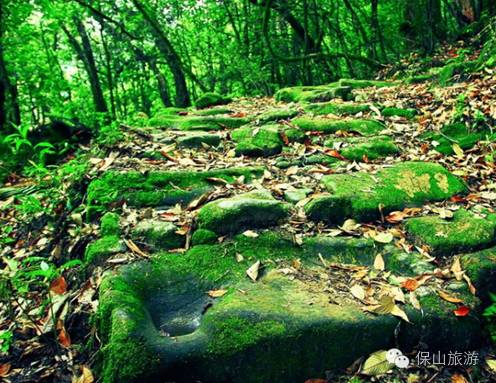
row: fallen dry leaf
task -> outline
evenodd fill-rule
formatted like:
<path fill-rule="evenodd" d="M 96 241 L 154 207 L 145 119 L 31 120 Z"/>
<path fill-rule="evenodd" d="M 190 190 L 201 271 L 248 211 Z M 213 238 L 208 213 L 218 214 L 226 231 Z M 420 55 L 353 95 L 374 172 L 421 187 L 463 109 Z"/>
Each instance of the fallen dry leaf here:
<path fill-rule="evenodd" d="M 251 266 L 247 269 L 246 273 L 248 276 L 252 281 L 256 281 L 258 277 L 259 271 L 259 270 L 261 263 L 262 262 L 258 261 Z"/>
<path fill-rule="evenodd" d="M 216 290 L 212 290 L 208 291 L 208 295 L 213 298 L 218 298 L 224 296 L 227 292 L 227 290 L 223 289 L 220 289 Z"/>
<path fill-rule="evenodd" d="M 3 363 L 5 364 L 0 364 L 0 377 L 7 377 L 11 369 L 11 364 L 9 363 Z"/>
<path fill-rule="evenodd" d="M 438 291 L 438 295 L 444 300 L 451 303 L 460 303 L 464 302 L 460 299 L 455 297 L 453 297 L 446 293 L 442 291 Z"/>
<path fill-rule="evenodd" d="M 373 267 L 377 270 L 382 271 L 385 269 L 385 263 L 383 258 L 381 254 L 379 252 L 376 257 L 374 261 Z"/>
<path fill-rule="evenodd" d="M 453 310 L 455 316 L 462 317 L 468 316 L 470 312 L 470 308 L 466 306 L 461 306 L 455 310 Z"/>
<path fill-rule="evenodd" d="M 456 373 L 451 377 L 451 379 L 452 383 L 468 383 L 468 382 L 464 376 L 460 374 Z"/>
<path fill-rule="evenodd" d="M 51 282 L 50 287 L 50 291 L 54 293 L 55 294 L 60 295 L 64 294 L 67 290 L 67 284 L 64 277 L 60 276 Z"/>
<path fill-rule="evenodd" d="M 91 370 L 86 366 L 82 366 L 81 370 L 82 374 L 79 376 L 75 382 L 76 383 L 93 383 L 94 381 L 94 377 Z"/>
<path fill-rule="evenodd" d="M 350 289 L 351 294 L 356 298 L 360 300 L 364 300 L 366 295 L 366 293 L 363 287 L 359 285 L 355 284 Z"/>

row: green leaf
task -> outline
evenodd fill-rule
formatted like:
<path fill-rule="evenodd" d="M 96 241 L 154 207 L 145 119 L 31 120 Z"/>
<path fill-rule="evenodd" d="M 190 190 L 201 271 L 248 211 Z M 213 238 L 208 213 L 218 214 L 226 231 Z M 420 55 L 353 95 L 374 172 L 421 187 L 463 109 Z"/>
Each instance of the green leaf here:
<path fill-rule="evenodd" d="M 366 375 L 373 376 L 383 375 L 392 368 L 394 364 L 388 362 L 387 357 L 387 351 L 383 350 L 379 350 L 370 355 L 363 365 L 361 373 Z"/>

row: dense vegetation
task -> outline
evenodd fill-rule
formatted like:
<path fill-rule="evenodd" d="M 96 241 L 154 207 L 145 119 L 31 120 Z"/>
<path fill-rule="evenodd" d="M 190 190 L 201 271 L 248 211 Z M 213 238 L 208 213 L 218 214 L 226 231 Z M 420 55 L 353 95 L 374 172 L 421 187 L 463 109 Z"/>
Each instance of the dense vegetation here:
<path fill-rule="evenodd" d="M 115 310 L 132 308 L 141 316 L 165 280 L 188 272 L 204 284 L 183 287 L 200 295 L 226 299 L 206 316 L 206 331 L 212 343 L 202 351 L 213 358 L 198 366 L 200 376 L 227 378 L 212 367 L 261 342 L 297 331 L 277 295 L 258 290 L 257 279 L 276 266 L 290 274 L 298 269 L 301 287 L 275 278 L 295 300 L 296 314 L 307 311 L 303 282 L 319 280 L 316 264 L 346 286 L 351 272 L 371 269 L 369 282 L 409 294 L 425 283 L 437 294 L 420 297 L 420 306 L 447 323 L 447 333 L 469 333 L 452 341 L 459 345 L 483 335 L 485 346 L 496 339 L 495 253 L 496 147 L 496 0 L 0 0 L 0 289 L 0 379 L 8 377 L 15 381 L 93 382 L 93 374 L 106 383 L 139 379 L 154 373 L 153 354 L 129 337 L 134 318 L 112 333 Z M 371 318 L 355 311 L 351 314 L 371 337 L 371 348 L 389 335 L 391 320 L 420 320 L 406 302 L 396 301 Z M 247 318 L 224 318 L 222 309 L 253 309 L 244 294 L 247 275 L 254 296 L 261 295 L 260 316 L 267 305 L 279 317 L 254 324 Z M 258 382 L 301 361 L 281 358 L 264 371 L 265 364 L 257 361 Z M 370 309 L 375 298 L 361 278 L 351 295 Z M 496 367 L 492 349 L 484 354 L 487 364 L 469 377 L 483 382 Z M 131 277 L 121 274 L 100 284 L 105 270 L 117 268 L 131 263 Z M 339 323 L 324 330 L 346 345 L 353 343 Z M 307 323 L 319 322 L 326 312 L 313 307 Z M 291 354 L 294 346 L 289 337 L 279 344 L 279 352 Z M 459 383 L 467 380 L 458 371 L 445 377 Z M 150 258 L 156 267 L 148 276 L 148 264 L 138 262 Z M 469 317 L 465 329 L 452 317 Z M 362 382 L 347 376 L 328 381 Z M 316 333 L 309 336 L 316 345 L 324 339 Z M 336 362 L 331 347 L 325 363 Z M 303 355 L 311 342 L 300 342 Z M 425 370 L 418 378 L 435 379 Z M 329 293 L 342 297 L 342 290 Z"/>

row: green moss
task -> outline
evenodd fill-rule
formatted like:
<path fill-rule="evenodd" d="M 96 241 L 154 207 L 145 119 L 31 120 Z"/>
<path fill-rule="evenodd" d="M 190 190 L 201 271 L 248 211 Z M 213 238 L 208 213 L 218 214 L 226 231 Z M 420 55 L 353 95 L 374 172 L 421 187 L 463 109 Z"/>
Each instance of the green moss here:
<path fill-rule="evenodd" d="M 232 114 L 234 111 L 232 109 L 224 107 L 218 107 L 216 108 L 212 108 L 194 111 L 193 114 L 199 116 L 212 116 L 224 114 Z"/>
<path fill-rule="evenodd" d="M 449 85 L 455 75 L 459 75 L 468 74 L 472 72 L 476 69 L 477 65 L 477 61 L 465 61 L 461 62 L 456 62 L 450 63 L 445 66 L 440 70 L 438 78 L 440 85 L 445 86 Z"/>
<path fill-rule="evenodd" d="M 178 229 L 175 225 L 169 222 L 153 220 L 145 220 L 138 223 L 131 233 L 134 240 L 139 242 L 143 242 L 154 250 L 165 250 L 181 248 L 184 246 L 186 236 L 175 233 Z"/>
<path fill-rule="evenodd" d="M 467 254 L 461 256 L 461 264 L 463 269 L 467 274 L 478 290 L 478 295 L 483 299 L 487 301 L 489 292 L 496 292 L 496 248 L 494 247 L 484 250 Z"/>
<path fill-rule="evenodd" d="M 292 128 L 288 126 L 283 126 L 281 129 L 282 134 L 284 134 L 290 143 L 292 142 L 296 142 L 303 143 L 306 139 L 307 138 L 305 134 L 302 130 L 296 128 Z"/>
<path fill-rule="evenodd" d="M 217 234 L 214 232 L 210 230 L 204 229 L 197 229 L 193 234 L 191 239 L 193 246 L 205 244 L 213 244 L 217 242 Z"/>
<path fill-rule="evenodd" d="M 317 131 L 325 133 L 334 133 L 338 131 L 357 132 L 365 136 L 377 135 L 381 131 L 385 129 L 383 125 L 379 122 L 374 120 L 357 119 L 343 120 L 337 120 L 322 118 L 318 118 L 300 117 L 292 121 L 294 125 L 305 131 Z"/>
<path fill-rule="evenodd" d="M 396 116 L 401 117 L 403 117 L 409 119 L 413 119 L 417 114 L 417 110 L 415 109 L 407 109 L 391 107 L 387 107 L 383 109 L 382 108 L 381 114 L 386 117 Z"/>
<path fill-rule="evenodd" d="M 118 214 L 109 212 L 102 217 L 101 222 L 100 229 L 100 233 L 102 237 L 109 236 L 119 236 L 121 232 L 120 225 L 120 218 Z"/>
<path fill-rule="evenodd" d="M 475 250 L 484 247 L 490 246 L 495 240 L 495 224 L 468 211 L 462 210 L 458 210 L 454 215 L 452 219 L 447 221 L 436 216 L 430 217 L 421 217 L 409 219 L 405 226 L 408 233 L 417 244 L 429 246 L 433 255 L 452 255 L 458 253 Z"/>
<path fill-rule="evenodd" d="M 191 132 L 183 136 L 177 137 L 177 142 L 179 146 L 191 148 L 202 147 L 203 145 L 214 146 L 218 146 L 221 141 L 220 135 L 216 134 L 211 134 L 203 132 Z"/>
<path fill-rule="evenodd" d="M 346 103 L 327 102 L 325 103 L 319 103 L 309 104 L 305 107 L 305 111 L 312 113 L 316 115 L 324 115 L 328 114 L 343 115 L 349 114 L 350 115 L 355 115 L 359 113 L 365 113 L 370 111 L 370 105 L 366 104 Z"/>
<path fill-rule="evenodd" d="M 426 74 L 413 75 L 415 76 L 407 77 L 404 81 L 408 84 L 415 84 L 422 83 L 424 82 L 433 80 L 435 78 L 435 74 L 431 73 L 424 73 Z"/>
<path fill-rule="evenodd" d="M 251 321 L 246 319 L 234 317 L 230 317 L 214 324 L 213 329 L 212 340 L 208 346 L 208 351 L 217 354 L 231 354 L 245 349 L 267 339 L 273 339 L 284 335 L 286 331 L 286 327 L 284 323 L 272 320 Z"/>
<path fill-rule="evenodd" d="M 369 173 L 339 174 L 324 176 L 322 182 L 331 195 L 317 198 L 305 206 L 305 211 L 310 217 L 338 223 L 347 218 L 354 218 L 360 221 L 367 221 L 374 220 L 382 214 L 386 214 L 391 211 L 400 210 L 407 206 L 416 206 L 421 205 L 427 201 L 437 201 L 446 199 L 455 194 L 467 192 L 464 183 L 438 164 L 417 162 L 404 162 L 389 168 L 385 168 L 374 175 Z M 329 215 L 326 220 L 324 212 Z"/>
<path fill-rule="evenodd" d="M 201 172 L 151 172 L 145 175 L 135 171 L 125 172 L 109 171 L 99 178 L 91 182 L 88 188 L 88 206 L 93 210 L 104 207 L 124 201 L 130 206 L 142 207 L 147 206 L 173 205 L 177 203 L 187 203 L 207 191 L 212 189 L 214 185 L 209 179 L 220 178 L 232 183 L 242 176 L 248 182 L 262 173 L 262 168 L 247 168 L 242 169 L 234 168 Z"/>
<path fill-rule="evenodd" d="M 283 203 L 274 199 L 269 192 L 263 191 L 256 191 L 214 201 L 207 204 L 200 209 L 197 218 L 197 223 L 199 228 L 211 230 L 219 234 L 232 234 L 247 229 L 269 227 L 275 225 L 279 221 L 287 217 L 288 213 L 288 207 Z"/>
<path fill-rule="evenodd" d="M 237 155 L 244 155 L 254 157 L 265 157 L 274 155 L 281 152 L 283 144 L 279 131 L 279 126 L 275 124 L 271 124 L 255 128 L 249 127 L 240 128 L 233 131 L 231 137 L 237 144 L 235 150 Z"/>
<path fill-rule="evenodd" d="M 439 133 L 437 132 L 427 132 L 420 137 L 425 140 L 438 143 L 434 147 L 437 152 L 447 155 L 454 154 L 453 146 L 455 143 L 460 146 L 463 150 L 467 150 L 476 145 L 478 141 L 485 139 L 489 132 L 469 130 L 464 124 L 450 124 L 444 126 Z"/>
<path fill-rule="evenodd" d="M 339 143 L 341 145 L 340 154 L 348 160 L 357 161 L 362 161 L 365 157 L 370 160 L 373 160 L 391 155 L 398 154 L 399 150 L 390 137 L 386 136 L 379 136 L 375 137 L 366 138 L 360 137 L 354 137 L 326 140 L 325 145 L 329 147 L 335 147 L 335 145 Z"/>
<path fill-rule="evenodd" d="M 261 114 L 257 119 L 260 124 L 265 124 L 271 122 L 277 122 L 281 120 L 286 120 L 290 119 L 294 117 L 298 114 L 298 110 L 291 108 L 280 109 L 270 110 Z"/>
<path fill-rule="evenodd" d="M 391 81 L 370 80 L 348 79 L 339 79 L 339 85 L 345 87 L 350 87 L 353 89 L 360 89 L 370 87 L 376 87 L 378 88 L 394 86 L 399 83 Z"/>
<path fill-rule="evenodd" d="M 152 127 L 159 127 L 186 131 L 197 130 L 215 130 L 232 129 L 237 128 L 248 123 L 250 121 L 245 118 L 239 118 L 216 116 L 194 116 L 164 115 L 160 114 L 154 116 L 148 121 L 148 125 Z"/>
<path fill-rule="evenodd" d="M 232 99 L 228 97 L 225 97 L 216 93 L 209 92 L 211 93 L 206 93 L 196 100 L 195 103 L 196 108 L 201 109 L 207 108 L 213 106 L 220 105 L 224 105 L 229 103 L 232 102 Z"/>
<path fill-rule="evenodd" d="M 352 88 L 347 86 L 342 86 L 338 83 L 333 83 L 328 85 L 314 86 L 303 86 L 284 88 L 278 91 L 274 96 L 277 101 L 290 102 L 322 102 L 331 100 L 337 98 L 341 98 L 348 101 L 351 97 L 351 92 Z"/>
<path fill-rule="evenodd" d="M 118 236 L 114 235 L 110 235 L 101 238 L 88 245 L 86 250 L 84 259 L 86 264 L 98 264 L 103 262 L 112 255 L 125 251 L 125 248 L 123 243 Z"/>

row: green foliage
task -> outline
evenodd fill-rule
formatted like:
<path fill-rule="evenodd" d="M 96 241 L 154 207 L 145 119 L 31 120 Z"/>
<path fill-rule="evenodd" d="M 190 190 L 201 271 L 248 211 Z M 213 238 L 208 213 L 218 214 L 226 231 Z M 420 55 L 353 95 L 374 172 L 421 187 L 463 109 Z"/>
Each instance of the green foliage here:
<path fill-rule="evenodd" d="M 484 316 L 486 317 L 488 324 L 488 328 L 493 342 L 496 343 L 496 294 L 490 293 L 490 297 L 492 302 L 492 304 L 486 308 L 484 312 Z"/>

